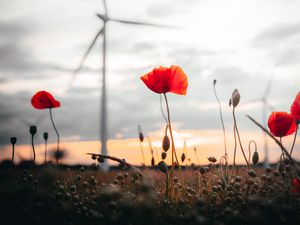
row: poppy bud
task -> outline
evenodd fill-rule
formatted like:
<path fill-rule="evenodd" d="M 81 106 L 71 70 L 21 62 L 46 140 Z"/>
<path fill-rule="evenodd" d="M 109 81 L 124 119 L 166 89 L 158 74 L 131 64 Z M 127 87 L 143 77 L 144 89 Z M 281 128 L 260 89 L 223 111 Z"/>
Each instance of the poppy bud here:
<path fill-rule="evenodd" d="M 213 156 L 208 158 L 207 158 L 209 162 L 215 163 L 216 161 L 217 163 L 217 159 Z"/>
<path fill-rule="evenodd" d="M 240 99 L 240 95 L 237 89 L 235 89 L 232 94 L 231 102 L 234 108 L 235 107 L 239 104 Z"/>
<path fill-rule="evenodd" d="M 167 156 L 167 153 L 166 152 L 162 152 L 161 155 L 163 161 Z"/>
<path fill-rule="evenodd" d="M 215 78 L 213 81 L 213 85 L 215 85 L 217 81 Z"/>
<path fill-rule="evenodd" d="M 30 126 L 30 133 L 31 135 L 35 135 L 37 131 L 37 127 L 33 125 L 34 126 Z"/>
<path fill-rule="evenodd" d="M 153 158 L 152 156 L 151 162 L 151 166 L 154 166 L 155 164 L 154 156 Z"/>
<path fill-rule="evenodd" d="M 257 151 L 256 150 L 253 154 L 252 158 L 252 162 L 255 166 L 258 162 L 259 160 L 259 155 Z"/>
<path fill-rule="evenodd" d="M 140 142 L 143 142 L 144 138 L 144 137 L 143 133 L 139 133 L 139 138 Z"/>
<path fill-rule="evenodd" d="M 47 132 L 44 132 L 43 135 L 44 140 L 48 140 L 48 136 L 49 136 Z"/>
<path fill-rule="evenodd" d="M 10 141 L 12 145 L 16 144 L 17 140 L 17 138 L 16 137 L 12 137 L 11 136 Z"/>
<path fill-rule="evenodd" d="M 103 163 L 104 162 L 104 158 L 101 156 L 100 155 L 97 159 L 97 160 L 99 163 Z"/>
<path fill-rule="evenodd" d="M 170 146 L 170 140 L 167 134 L 166 134 L 163 139 L 162 146 L 163 150 L 166 152 L 169 150 Z"/>
<path fill-rule="evenodd" d="M 186 157 L 184 153 L 182 153 L 181 157 L 181 161 L 184 162 Z"/>
<path fill-rule="evenodd" d="M 140 142 L 143 142 L 144 138 L 144 136 L 142 132 L 142 128 L 140 124 L 139 124 L 137 128 L 138 130 L 139 138 Z"/>
<path fill-rule="evenodd" d="M 164 161 L 160 161 L 158 164 L 158 168 L 159 168 L 161 172 L 166 173 L 167 173 L 168 169 L 168 168 L 165 162 Z"/>

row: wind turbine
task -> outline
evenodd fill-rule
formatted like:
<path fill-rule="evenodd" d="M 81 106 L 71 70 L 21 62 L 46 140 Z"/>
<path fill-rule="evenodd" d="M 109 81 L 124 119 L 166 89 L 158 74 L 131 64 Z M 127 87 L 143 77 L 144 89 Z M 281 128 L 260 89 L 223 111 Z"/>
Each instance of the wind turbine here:
<path fill-rule="evenodd" d="M 104 12 L 103 14 L 96 14 L 99 19 L 103 22 L 103 26 L 96 34 L 88 48 L 83 56 L 77 69 L 73 73 L 73 77 L 72 75 L 71 81 L 75 79 L 76 74 L 81 70 L 87 57 L 94 46 L 99 37 L 102 36 L 102 82 L 101 99 L 100 125 L 101 137 L 100 135 L 101 143 L 101 154 L 106 155 L 107 153 L 107 145 L 106 147 L 107 139 L 107 102 L 106 92 L 107 94 L 106 85 L 106 54 L 107 48 L 106 31 L 108 22 L 115 22 L 123 24 L 135 25 L 150 26 L 161 27 L 165 27 L 171 28 L 171 26 L 167 26 L 150 23 L 141 22 L 125 20 L 113 18 L 109 16 L 107 7 L 106 0 L 103 0 Z M 107 170 L 109 167 L 106 161 L 102 165 L 102 169 Z"/>
<path fill-rule="evenodd" d="M 262 117 L 263 123 L 266 128 L 267 125 L 267 111 L 269 110 L 274 111 L 274 108 L 269 104 L 268 99 L 273 82 L 274 77 L 272 75 L 269 80 L 261 98 L 255 99 L 245 102 L 246 103 L 251 103 L 260 102 L 262 105 Z M 264 131 L 263 133 L 264 137 L 264 148 L 265 152 L 264 165 L 265 168 L 269 166 L 269 151 L 268 146 L 267 135 Z"/>

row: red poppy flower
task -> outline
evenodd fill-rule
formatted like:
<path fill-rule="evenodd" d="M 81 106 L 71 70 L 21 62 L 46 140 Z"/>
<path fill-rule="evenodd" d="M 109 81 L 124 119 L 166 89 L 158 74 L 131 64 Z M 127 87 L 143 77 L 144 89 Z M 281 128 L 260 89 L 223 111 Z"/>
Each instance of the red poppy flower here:
<path fill-rule="evenodd" d="M 292 105 L 291 106 L 291 110 L 290 108 L 291 113 L 295 120 L 296 120 L 300 121 L 300 92 L 297 93 L 299 94 L 297 94 L 295 99 Z"/>
<path fill-rule="evenodd" d="M 141 76 L 141 79 L 149 89 L 155 92 L 160 94 L 170 92 L 181 95 L 186 95 L 188 84 L 187 76 L 179 66 L 172 65 L 171 67 L 164 67 L 160 66 L 159 68 L 155 68 L 151 71 L 145 75 Z"/>
<path fill-rule="evenodd" d="M 43 91 L 39 91 L 32 97 L 31 102 L 32 106 L 37 109 L 55 108 L 60 107 L 60 102 L 54 99 L 54 98 L 49 92 Z"/>
<path fill-rule="evenodd" d="M 300 181 L 296 178 L 294 179 L 293 180 L 293 193 L 299 193 L 300 191 Z"/>
<path fill-rule="evenodd" d="M 292 115 L 286 112 L 272 112 L 268 120 L 268 125 L 270 130 L 273 135 L 278 137 L 282 137 L 293 134 L 296 130 L 296 124 Z"/>

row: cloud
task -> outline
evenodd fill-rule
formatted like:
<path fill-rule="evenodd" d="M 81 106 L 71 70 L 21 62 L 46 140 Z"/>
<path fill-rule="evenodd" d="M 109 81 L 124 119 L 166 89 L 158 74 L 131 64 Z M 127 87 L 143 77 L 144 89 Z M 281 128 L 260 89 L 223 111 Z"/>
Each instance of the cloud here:
<path fill-rule="evenodd" d="M 271 26 L 272 27 L 267 28 L 260 33 L 251 41 L 254 46 L 261 46 L 266 45 L 271 46 L 275 44 L 279 44 L 279 42 L 288 41 L 286 40 L 300 34 L 300 22 L 293 22 L 295 23 L 275 24 Z"/>

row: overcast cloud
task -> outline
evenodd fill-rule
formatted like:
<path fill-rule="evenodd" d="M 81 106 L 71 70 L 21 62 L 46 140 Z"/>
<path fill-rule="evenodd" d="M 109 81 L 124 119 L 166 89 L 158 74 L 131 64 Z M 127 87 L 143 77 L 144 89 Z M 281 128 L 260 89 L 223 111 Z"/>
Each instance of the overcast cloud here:
<path fill-rule="evenodd" d="M 234 88 L 238 88 L 242 96 L 239 117 L 241 129 L 257 129 L 243 116 L 246 112 L 261 120 L 261 111 L 262 107 L 259 103 L 245 104 L 249 100 L 263 97 L 266 86 L 272 75 L 274 79 L 269 98 L 270 103 L 276 110 L 287 111 L 300 86 L 299 72 L 300 48 L 300 1 L 234 0 L 227 1 L 207 0 L 107 0 L 111 17 L 164 24 L 177 25 L 182 29 L 166 29 L 125 25 L 110 23 L 108 27 L 108 75 L 109 133 L 110 138 L 123 137 L 136 137 L 136 126 L 141 123 L 145 132 L 155 131 L 163 127 L 163 119 L 160 112 L 159 95 L 150 92 L 138 78 L 154 66 L 176 64 L 180 65 L 189 76 L 189 87 L 187 97 L 170 95 L 170 102 L 175 124 L 179 129 L 214 129 L 220 127 L 216 102 L 213 94 L 212 80 L 217 79 L 218 93 L 224 107 L 226 127 L 231 126 L 232 121 L 228 101 Z M 76 68 L 83 54 L 93 37 L 101 27 L 101 21 L 94 15 L 102 10 L 102 1 L 66 0 L 55 1 L 51 0 L 35 1 L 0 0 L 0 137 L 0 145 L 7 144 L 10 136 L 18 136 L 21 143 L 28 143 L 28 124 L 37 122 L 41 131 L 49 130 L 51 138 L 52 131 L 47 112 L 34 110 L 30 104 L 30 98 L 36 92 L 43 89 L 51 92 L 62 102 L 62 107 L 54 111 L 55 118 L 62 137 L 66 140 L 96 140 L 99 136 L 99 106 L 101 55 L 101 39 L 88 57 L 84 70 L 70 83 L 72 70 Z"/>

